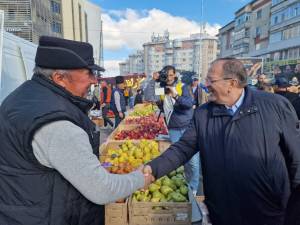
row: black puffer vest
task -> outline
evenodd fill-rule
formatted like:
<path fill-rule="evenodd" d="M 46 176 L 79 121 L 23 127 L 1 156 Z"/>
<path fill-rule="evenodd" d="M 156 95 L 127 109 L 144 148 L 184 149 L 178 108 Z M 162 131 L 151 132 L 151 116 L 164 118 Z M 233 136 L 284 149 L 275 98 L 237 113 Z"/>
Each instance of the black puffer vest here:
<path fill-rule="evenodd" d="M 55 170 L 41 165 L 34 156 L 31 144 L 33 136 L 37 129 L 50 122 L 61 120 L 68 120 L 85 130 L 88 135 L 95 154 L 98 155 L 99 141 L 99 132 L 96 132 L 94 124 L 88 119 L 87 112 L 91 106 L 91 102 L 89 101 L 72 95 L 59 86 L 39 75 L 34 75 L 32 80 L 26 82 L 9 95 L 4 101 L 0 108 L 0 224 L 15 225 L 99 225 L 104 224 L 104 211 L 103 206 L 96 205 L 89 201 L 80 193 L 59 173 Z"/>

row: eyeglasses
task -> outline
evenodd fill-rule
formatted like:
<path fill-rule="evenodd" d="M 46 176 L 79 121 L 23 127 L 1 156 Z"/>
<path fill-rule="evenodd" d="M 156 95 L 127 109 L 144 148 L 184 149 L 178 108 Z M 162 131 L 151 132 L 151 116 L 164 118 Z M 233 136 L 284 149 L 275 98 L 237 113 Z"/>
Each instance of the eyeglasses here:
<path fill-rule="evenodd" d="M 213 84 L 219 81 L 226 80 L 231 80 L 234 78 L 222 78 L 214 80 L 208 79 L 210 78 L 205 78 L 205 82 L 208 84 Z"/>

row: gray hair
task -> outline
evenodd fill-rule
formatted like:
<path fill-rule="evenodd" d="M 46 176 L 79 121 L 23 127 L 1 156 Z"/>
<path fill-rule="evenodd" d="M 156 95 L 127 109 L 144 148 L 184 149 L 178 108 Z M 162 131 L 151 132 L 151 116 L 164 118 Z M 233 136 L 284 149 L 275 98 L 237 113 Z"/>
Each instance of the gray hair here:
<path fill-rule="evenodd" d="M 221 58 L 214 61 L 224 61 L 222 69 L 223 69 L 223 74 L 224 78 L 232 78 L 237 79 L 238 83 L 240 87 L 244 87 L 247 86 L 247 73 L 245 68 L 243 64 L 240 60 L 233 58 Z"/>
<path fill-rule="evenodd" d="M 34 70 L 33 68 L 33 72 L 34 74 L 38 74 L 42 75 L 47 78 L 51 80 L 53 78 L 51 77 L 55 71 L 61 74 L 66 75 L 70 72 L 68 70 L 54 69 L 45 68 L 37 66 L 35 66 Z"/>

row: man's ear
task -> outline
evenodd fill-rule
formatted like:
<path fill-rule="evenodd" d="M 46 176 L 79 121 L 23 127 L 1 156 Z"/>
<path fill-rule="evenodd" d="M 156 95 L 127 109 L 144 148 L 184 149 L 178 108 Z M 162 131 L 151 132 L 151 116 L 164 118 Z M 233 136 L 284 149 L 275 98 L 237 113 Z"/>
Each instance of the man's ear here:
<path fill-rule="evenodd" d="M 60 73 L 57 72 L 59 71 L 54 71 L 54 72 L 51 77 L 52 77 L 53 82 L 65 88 L 66 86 L 66 82 L 65 75 L 64 75 Z"/>

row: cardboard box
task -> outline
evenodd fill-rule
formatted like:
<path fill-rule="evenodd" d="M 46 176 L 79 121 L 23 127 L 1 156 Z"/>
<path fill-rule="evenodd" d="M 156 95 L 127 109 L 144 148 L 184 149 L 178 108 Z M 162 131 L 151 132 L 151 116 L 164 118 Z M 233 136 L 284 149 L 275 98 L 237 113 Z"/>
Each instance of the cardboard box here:
<path fill-rule="evenodd" d="M 192 207 L 191 202 L 178 203 L 172 202 L 160 202 L 156 203 L 150 202 L 133 202 L 131 197 L 128 205 L 129 211 L 129 225 L 191 225 Z M 188 195 L 192 195 L 191 190 Z"/>
<path fill-rule="evenodd" d="M 105 225 L 128 225 L 128 198 L 125 203 L 114 203 L 106 204 L 105 207 Z"/>

